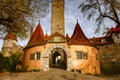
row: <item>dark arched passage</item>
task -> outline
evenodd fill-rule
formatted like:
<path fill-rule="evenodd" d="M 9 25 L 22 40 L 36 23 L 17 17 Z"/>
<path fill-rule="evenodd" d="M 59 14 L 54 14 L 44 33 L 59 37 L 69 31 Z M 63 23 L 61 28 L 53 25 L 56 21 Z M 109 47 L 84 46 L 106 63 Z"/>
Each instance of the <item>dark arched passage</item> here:
<path fill-rule="evenodd" d="M 59 48 L 56 48 L 51 51 L 51 55 L 49 61 L 50 67 L 56 68 L 60 68 L 65 69 L 67 68 L 67 59 L 66 54 L 63 50 Z"/>

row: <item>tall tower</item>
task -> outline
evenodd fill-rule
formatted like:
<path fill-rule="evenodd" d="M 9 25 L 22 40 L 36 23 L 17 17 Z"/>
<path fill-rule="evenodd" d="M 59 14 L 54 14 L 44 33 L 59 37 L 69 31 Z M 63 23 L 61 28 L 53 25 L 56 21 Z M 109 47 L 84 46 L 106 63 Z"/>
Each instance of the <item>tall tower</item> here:
<path fill-rule="evenodd" d="M 52 0 L 52 18 L 51 23 L 52 21 L 51 26 L 51 31 L 52 33 L 57 32 L 58 32 L 63 35 L 64 35 L 64 0 Z"/>

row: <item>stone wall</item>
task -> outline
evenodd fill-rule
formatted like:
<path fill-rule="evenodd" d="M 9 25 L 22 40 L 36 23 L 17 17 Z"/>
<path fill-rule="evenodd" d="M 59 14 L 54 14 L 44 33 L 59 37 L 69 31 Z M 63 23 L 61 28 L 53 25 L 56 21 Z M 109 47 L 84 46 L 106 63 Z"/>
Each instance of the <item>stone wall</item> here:
<path fill-rule="evenodd" d="M 120 44 L 111 44 L 107 45 L 97 46 L 99 55 L 99 58 L 101 66 L 102 73 L 120 73 L 119 70 L 120 72 L 119 66 L 120 68 Z"/>
<path fill-rule="evenodd" d="M 93 74 L 93 75 L 97 74 L 101 74 L 101 71 L 99 62 L 96 57 L 97 53 L 98 55 L 96 48 L 95 48 L 91 46 L 77 45 L 72 45 L 74 46 L 70 46 L 70 49 L 72 61 L 72 69 L 80 70 L 82 74 Z M 85 53 L 87 53 L 87 57 L 85 58 L 77 59 L 77 55 L 76 51 L 81 51 Z"/>
<path fill-rule="evenodd" d="M 8 40 L 4 40 L 3 47 L 2 46 L 2 51 L 4 56 L 7 57 L 11 56 L 11 53 L 16 53 L 19 49 L 18 44 L 17 46 L 17 41 L 16 40 L 6 39 Z"/>
<path fill-rule="evenodd" d="M 73 69 L 76 70 L 80 70 L 82 74 L 99 74 L 101 73 L 100 69 L 100 65 L 98 60 L 96 58 L 97 51 L 96 48 L 90 46 L 76 45 L 67 45 L 67 43 L 60 43 L 62 44 L 55 43 L 57 44 L 53 43 L 49 43 L 47 44 L 42 46 L 38 46 L 30 48 L 25 50 L 24 56 L 23 67 L 24 69 L 27 65 L 28 67 L 28 71 L 32 70 L 33 69 L 41 69 L 45 71 L 48 71 L 50 67 L 49 62 L 51 51 L 57 48 L 61 49 L 65 52 L 67 60 L 67 70 L 69 71 Z M 77 59 L 76 51 L 82 51 L 87 53 L 88 57 L 87 59 Z M 40 60 L 30 60 L 30 54 L 35 53 L 33 52 L 37 52 L 39 51 L 41 52 L 41 56 Z"/>

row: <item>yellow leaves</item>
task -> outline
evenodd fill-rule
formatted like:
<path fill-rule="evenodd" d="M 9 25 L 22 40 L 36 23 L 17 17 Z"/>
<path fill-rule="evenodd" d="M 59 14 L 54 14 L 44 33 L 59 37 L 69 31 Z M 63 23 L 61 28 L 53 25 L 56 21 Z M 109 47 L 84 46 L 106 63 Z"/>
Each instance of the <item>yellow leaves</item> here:
<path fill-rule="evenodd" d="M 15 0 L 16 2 L 17 3 L 21 3 L 22 0 Z"/>

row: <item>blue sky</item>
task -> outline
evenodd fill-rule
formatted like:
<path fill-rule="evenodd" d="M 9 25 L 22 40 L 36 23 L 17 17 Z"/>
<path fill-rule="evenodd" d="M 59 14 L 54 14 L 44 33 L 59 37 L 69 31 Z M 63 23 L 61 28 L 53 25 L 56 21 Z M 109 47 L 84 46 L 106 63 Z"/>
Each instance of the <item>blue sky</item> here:
<path fill-rule="evenodd" d="M 85 16 L 83 16 L 83 15 L 78 8 L 77 8 L 82 1 L 85 1 L 83 0 L 65 0 L 65 32 L 69 34 L 70 37 L 73 33 L 75 26 L 76 22 L 77 24 L 77 18 L 78 20 L 78 21 L 85 35 L 89 38 L 96 36 L 102 36 L 102 33 L 100 33 L 94 34 L 96 27 L 97 27 L 95 21 L 93 20 L 87 20 Z M 50 32 L 51 30 L 51 11 L 50 13 L 46 15 L 47 16 L 41 19 L 40 18 L 40 22 L 42 26 L 42 28 L 44 32 L 45 35 L 47 31 L 48 34 L 52 33 Z M 22 41 L 18 40 L 18 44 L 24 46 L 27 44 L 28 40 L 29 39 L 27 39 Z M 0 49 L 1 51 L 1 47 L 3 44 L 3 40 L 0 40 Z M 114 25 L 114 24 L 105 23 L 109 26 L 107 27 L 110 27 Z M 39 21 L 37 21 L 35 26 L 36 26 Z M 103 31 L 102 28 L 101 31 Z"/>

